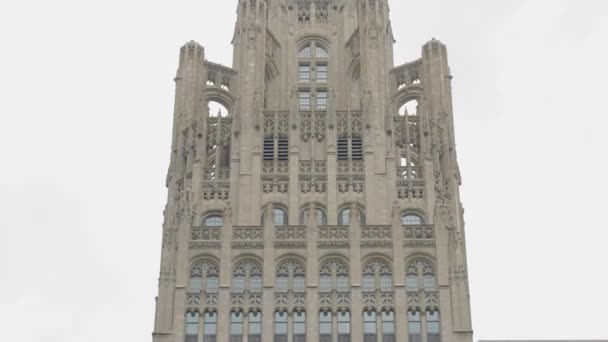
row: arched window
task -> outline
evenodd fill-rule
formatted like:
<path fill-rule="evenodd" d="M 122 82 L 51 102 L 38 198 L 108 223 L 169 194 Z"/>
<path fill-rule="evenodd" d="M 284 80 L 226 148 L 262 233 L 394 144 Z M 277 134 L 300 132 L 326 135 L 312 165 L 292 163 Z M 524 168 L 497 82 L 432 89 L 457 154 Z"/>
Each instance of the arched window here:
<path fill-rule="evenodd" d="M 338 224 L 341 225 L 350 225 L 350 218 L 351 206 L 346 206 L 339 210 L 338 219 Z M 365 213 L 363 209 L 358 207 L 359 211 L 359 217 L 360 223 L 361 225 L 365 225 Z"/>
<path fill-rule="evenodd" d="M 406 288 L 409 290 L 417 290 L 423 288 L 426 290 L 433 290 L 436 288 L 435 273 L 432 263 L 424 259 L 420 258 L 409 263 L 406 268 Z"/>
<path fill-rule="evenodd" d="M 248 342 L 261 342 L 261 334 L 262 314 L 259 312 L 250 312 L 248 319 Z"/>
<path fill-rule="evenodd" d="M 425 223 L 424 222 L 423 218 L 419 215 L 411 213 L 407 213 L 403 215 L 402 214 L 401 221 L 403 225 L 422 225 Z"/>
<path fill-rule="evenodd" d="M 306 342 L 306 312 L 295 312 L 293 315 L 293 342 Z"/>
<path fill-rule="evenodd" d="M 391 268 L 388 263 L 381 259 L 373 259 L 365 264 L 363 268 L 363 286 L 362 286 L 365 291 L 372 291 L 376 289 L 387 290 L 392 290 L 392 273 Z"/>
<path fill-rule="evenodd" d="M 274 225 L 288 225 L 288 218 L 287 211 L 281 207 L 275 206 L 274 205 L 273 212 L 273 217 Z M 266 209 L 264 208 L 262 211 L 261 220 L 261 224 L 264 225 L 265 221 L 265 213 Z"/>
<path fill-rule="evenodd" d="M 363 314 L 363 318 L 364 324 L 363 328 L 364 332 L 364 342 L 377 342 L 377 329 L 376 324 L 377 316 L 375 311 L 368 311 L 366 310 Z"/>
<path fill-rule="evenodd" d="M 325 212 L 321 209 L 319 208 L 315 208 L 316 217 L 316 221 L 317 225 L 323 225 L 327 224 L 327 220 Z M 300 218 L 300 224 L 303 225 L 307 225 L 308 223 L 309 208 L 307 207 L 301 211 Z"/>
<path fill-rule="evenodd" d="M 198 342 L 199 315 L 199 312 L 186 312 L 185 342 Z"/>
<path fill-rule="evenodd" d="M 277 269 L 276 282 L 276 288 L 279 290 L 284 290 L 305 291 L 305 266 L 301 263 L 297 261 L 293 260 L 288 260 L 281 263 Z"/>
<path fill-rule="evenodd" d="M 426 317 L 427 329 L 427 342 L 440 342 L 440 319 L 438 311 L 427 311 Z"/>
<path fill-rule="evenodd" d="M 415 99 L 414 99 L 407 102 L 400 107 L 399 111 L 399 115 L 402 116 L 416 116 L 420 114 L 419 111 L 419 101 Z"/>
<path fill-rule="evenodd" d="M 213 312 L 206 312 L 204 318 L 204 325 L 203 342 L 216 342 L 217 330 L 217 313 Z"/>
<path fill-rule="evenodd" d="M 323 111 L 327 109 L 328 93 L 327 87 L 328 79 L 328 59 L 329 55 L 327 49 L 320 43 L 316 41 L 312 41 L 307 43 L 301 47 L 298 53 L 298 66 L 299 82 L 303 88 L 298 90 L 298 97 L 300 110 L 307 111 L 313 109 Z"/>
<path fill-rule="evenodd" d="M 409 342 L 421 342 L 421 330 L 422 332 L 421 323 L 421 319 L 420 312 L 416 311 L 408 311 L 408 324 Z"/>
<path fill-rule="evenodd" d="M 195 291 L 199 291 L 203 289 L 208 292 L 213 292 L 218 290 L 219 284 L 219 270 L 216 264 L 208 260 L 202 259 L 204 260 L 199 260 L 193 263 L 190 272 L 190 289 Z"/>
<path fill-rule="evenodd" d="M 233 273 L 233 290 L 236 292 L 241 292 L 248 290 L 251 292 L 260 292 L 262 289 L 262 266 L 257 261 L 251 260 L 243 260 L 236 264 Z"/>
<path fill-rule="evenodd" d="M 288 316 L 286 312 L 275 312 L 274 330 L 275 334 L 274 335 L 274 342 L 288 342 Z"/>
<path fill-rule="evenodd" d="M 230 327 L 230 342 L 239 342 L 243 341 L 243 314 L 239 312 L 232 312 L 231 314 Z"/>
<path fill-rule="evenodd" d="M 319 290 L 322 292 L 329 292 L 333 290 L 340 292 L 347 292 L 349 289 L 349 276 L 348 265 L 338 258 L 333 258 L 323 262 L 320 267 Z"/>
<path fill-rule="evenodd" d="M 211 214 L 206 216 L 203 220 L 203 226 L 212 227 L 219 227 L 223 226 L 223 218 L 221 215 L 217 214 Z"/>

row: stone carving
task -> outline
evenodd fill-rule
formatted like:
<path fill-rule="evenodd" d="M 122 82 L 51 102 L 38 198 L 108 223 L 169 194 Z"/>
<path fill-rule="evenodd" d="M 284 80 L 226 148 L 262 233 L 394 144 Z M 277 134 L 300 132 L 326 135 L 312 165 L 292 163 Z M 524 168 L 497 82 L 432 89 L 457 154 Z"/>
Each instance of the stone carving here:
<path fill-rule="evenodd" d="M 193 227 L 191 230 L 191 240 L 220 240 L 221 228 L 217 227 Z"/>
<path fill-rule="evenodd" d="M 264 243 L 263 236 L 264 234 L 263 227 L 259 226 L 251 227 L 246 227 L 240 226 L 238 227 L 234 227 L 233 231 L 233 235 L 232 248 L 239 249 L 249 249 L 247 248 L 255 249 L 264 248 Z"/>
<path fill-rule="evenodd" d="M 434 226 L 430 225 L 414 226 L 407 225 L 403 227 L 404 233 L 404 247 L 431 247 L 435 246 Z"/>
<path fill-rule="evenodd" d="M 300 164 L 300 170 L 299 177 L 300 191 L 304 193 L 314 192 L 321 193 L 325 193 L 327 185 L 326 162 L 324 161 L 301 161 Z"/>

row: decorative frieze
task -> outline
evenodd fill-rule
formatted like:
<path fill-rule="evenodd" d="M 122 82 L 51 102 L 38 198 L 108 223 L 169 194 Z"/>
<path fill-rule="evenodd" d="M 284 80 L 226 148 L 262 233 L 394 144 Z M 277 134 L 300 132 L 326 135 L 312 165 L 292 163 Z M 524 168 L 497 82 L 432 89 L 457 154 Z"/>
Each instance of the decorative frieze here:
<path fill-rule="evenodd" d="M 435 242 L 434 225 L 407 225 L 403 226 L 404 242 L 404 247 L 431 247 L 435 246 Z"/>
<path fill-rule="evenodd" d="M 304 193 L 314 192 L 319 193 L 325 193 L 327 186 L 327 166 L 325 161 L 301 161 L 299 169 L 299 177 L 300 191 Z"/>
<path fill-rule="evenodd" d="M 318 306 L 320 311 L 327 312 L 337 313 L 338 312 L 350 311 L 351 299 L 350 292 L 339 292 L 334 290 L 331 292 L 325 293 L 321 293 L 318 298 L 319 302 Z"/>
<path fill-rule="evenodd" d="M 285 193 L 288 191 L 289 181 L 289 166 L 288 161 L 278 161 L 270 160 L 268 161 L 263 161 L 262 168 L 262 189 L 264 193 L 273 193 L 271 192 Z"/>
<path fill-rule="evenodd" d="M 318 226 L 319 235 L 318 248 L 349 248 L 350 244 L 349 231 L 349 226 Z"/>
<path fill-rule="evenodd" d="M 230 193 L 230 168 L 206 168 L 202 170 L 203 178 L 201 184 L 203 199 L 208 200 L 228 200 Z"/>
<path fill-rule="evenodd" d="M 295 293 L 290 291 L 286 293 L 275 293 L 274 298 L 275 310 L 282 312 L 287 312 L 289 313 L 302 311 L 306 309 L 306 293 Z"/>
<path fill-rule="evenodd" d="M 260 249 L 264 247 L 264 230 L 263 226 L 256 226 L 248 227 L 240 226 L 238 227 L 234 227 L 233 230 L 232 248 L 239 249 Z"/>
<path fill-rule="evenodd" d="M 306 248 L 307 227 L 305 226 L 275 226 L 275 248 Z"/>
<path fill-rule="evenodd" d="M 263 297 L 261 293 L 251 293 L 247 291 L 242 293 L 232 293 L 230 303 L 231 311 L 240 312 L 258 312 L 262 310 L 262 299 Z"/>
<path fill-rule="evenodd" d="M 433 312 L 439 310 L 439 293 L 434 291 L 428 291 L 421 289 L 420 291 L 412 292 L 407 292 L 407 301 L 408 311 L 419 312 L 424 312 L 429 311 Z"/>
<path fill-rule="evenodd" d="M 383 291 L 379 289 L 373 291 L 367 291 L 362 293 L 363 300 L 362 304 L 365 311 L 389 311 L 393 310 L 395 305 L 394 300 L 394 295 L 392 291 Z"/>
<path fill-rule="evenodd" d="M 337 166 L 337 185 L 339 193 L 345 193 L 350 192 L 359 193 L 363 192 L 365 182 L 364 165 L 363 161 L 338 161 Z"/>
<path fill-rule="evenodd" d="M 361 248 L 392 248 L 392 226 L 362 226 L 361 229 Z"/>

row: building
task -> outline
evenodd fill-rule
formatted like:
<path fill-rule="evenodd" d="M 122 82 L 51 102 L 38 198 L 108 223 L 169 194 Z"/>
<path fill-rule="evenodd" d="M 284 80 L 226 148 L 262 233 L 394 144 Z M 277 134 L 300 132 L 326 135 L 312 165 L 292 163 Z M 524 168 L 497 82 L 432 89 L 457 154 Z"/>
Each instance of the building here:
<path fill-rule="evenodd" d="M 445 44 L 433 39 L 423 46 L 420 59 L 393 66 L 393 38 L 387 0 L 238 0 L 232 69 L 206 60 L 203 47 L 192 41 L 181 48 L 176 81 L 174 124 L 170 166 L 167 179 L 168 201 L 164 214 L 162 254 L 153 342 L 351 341 L 472 342 L 472 336 L 462 208 L 459 197 L 460 174 L 456 158 L 450 75 Z M 226 108 L 219 114 L 208 109 L 214 102 Z"/>

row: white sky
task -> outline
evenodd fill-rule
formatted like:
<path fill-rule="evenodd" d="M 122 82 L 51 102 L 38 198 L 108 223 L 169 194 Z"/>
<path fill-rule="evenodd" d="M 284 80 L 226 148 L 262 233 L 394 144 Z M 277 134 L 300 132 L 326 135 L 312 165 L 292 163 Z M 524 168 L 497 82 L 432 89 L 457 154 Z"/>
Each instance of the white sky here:
<path fill-rule="evenodd" d="M 162 212 L 167 197 L 164 182 L 168 165 L 174 90 L 172 79 L 177 67 L 179 47 L 192 38 L 204 45 L 209 60 L 231 66 L 231 46 L 236 0 L 117 1 L 42 1 L 20 0 L 0 3 L 0 267 L 0 317 L 3 341 L 42 342 L 151 341 L 160 251 Z M 434 36 L 447 44 L 454 78 L 454 101 L 459 159 L 463 176 L 462 196 L 465 207 L 475 339 L 526 339 L 608 338 L 608 238 L 606 221 L 608 184 L 606 96 L 608 49 L 608 0 L 482 0 L 436 1 L 392 0 L 393 30 L 398 41 L 395 51 L 396 65 L 419 58 L 421 44 Z"/>

